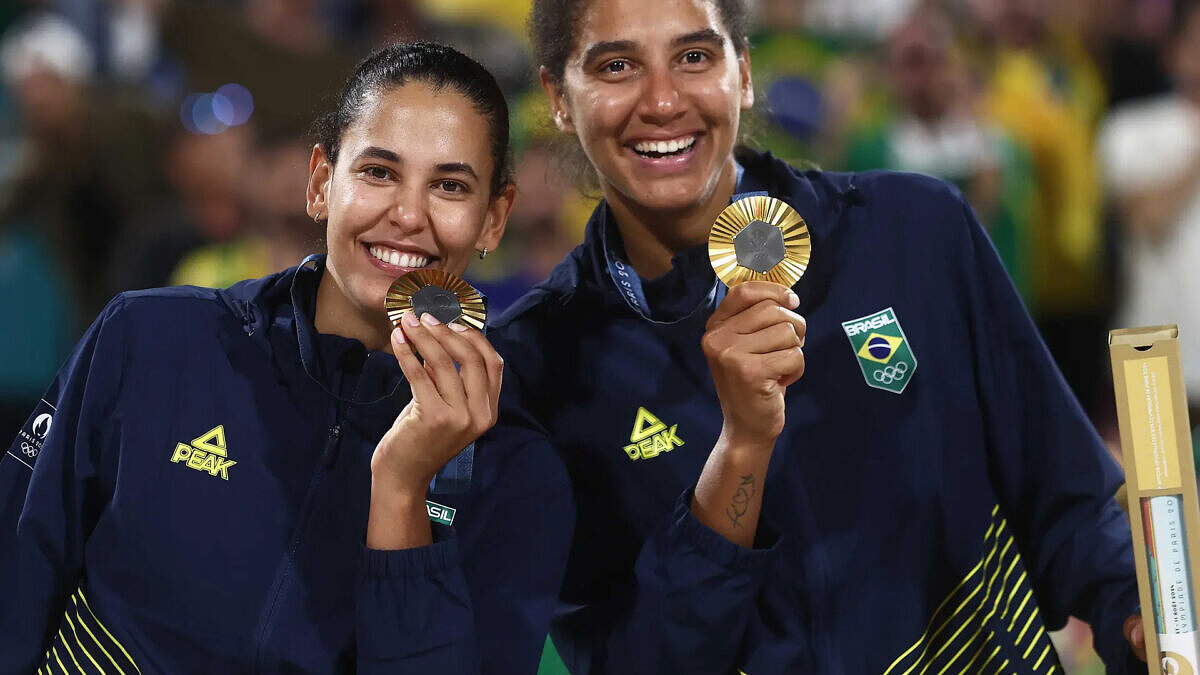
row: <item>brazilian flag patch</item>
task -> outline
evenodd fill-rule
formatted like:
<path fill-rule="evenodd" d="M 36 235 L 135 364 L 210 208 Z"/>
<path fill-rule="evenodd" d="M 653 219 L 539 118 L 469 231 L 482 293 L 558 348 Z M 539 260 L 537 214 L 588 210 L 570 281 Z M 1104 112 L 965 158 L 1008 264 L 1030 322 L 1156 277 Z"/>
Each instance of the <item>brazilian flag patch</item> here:
<path fill-rule="evenodd" d="M 873 314 L 841 323 L 850 342 L 866 381 L 869 386 L 899 394 L 903 392 L 915 373 L 917 362 L 893 309 L 889 307 Z"/>

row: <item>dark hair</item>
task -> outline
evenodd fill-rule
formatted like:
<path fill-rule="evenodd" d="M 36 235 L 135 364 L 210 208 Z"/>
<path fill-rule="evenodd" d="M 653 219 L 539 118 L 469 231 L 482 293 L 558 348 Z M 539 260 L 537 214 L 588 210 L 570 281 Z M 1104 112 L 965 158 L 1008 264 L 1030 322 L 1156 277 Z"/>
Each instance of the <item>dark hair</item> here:
<path fill-rule="evenodd" d="M 409 80 L 427 83 L 436 89 L 451 88 L 465 96 L 487 120 L 494 166 L 491 186 L 493 196 L 512 182 L 509 152 L 509 113 L 506 101 L 493 75 L 477 62 L 449 46 L 427 42 L 402 42 L 389 45 L 374 52 L 358 64 L 330 110 L 319 117 L 312 127 L 311 136 L 321 146 L 331 162 L 336 164 L 342 136 L 347 128 L 355 122 L 370 98 L 395 87 L 403 87 Z"/>
<path fill-rule="evenodd" d="M 1172 9 L 1169 37 L 1173 40 L 1180 38 L 1187 28 L 1193 13 L 1200 7 L 1200 3 L 1195 0 L 1176 0 Z"/>
<path fill-rule="evenodd" d="M 566 61 L 572 50 L 576 37 L 578 20 L 588 4 L 598 0 L 534 0 L 528 23 L 528 27 L 536 61 L 548 70 L 552 80 L 560 84 L 564 73 Z M 729 34 L 736 52 L 743 53 L 748 47 L 747 31 L 748 13 L 744 0 L 709 0 L 717 7 L 723 24 Z"/>

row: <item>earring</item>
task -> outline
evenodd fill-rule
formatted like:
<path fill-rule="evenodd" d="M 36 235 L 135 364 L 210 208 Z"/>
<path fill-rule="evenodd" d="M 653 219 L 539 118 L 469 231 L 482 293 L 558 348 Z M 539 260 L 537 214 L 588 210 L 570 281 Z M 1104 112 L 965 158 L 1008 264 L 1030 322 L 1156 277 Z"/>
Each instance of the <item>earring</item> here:
<path fill-rule="evenodd" d="M 480 260 L 483 260 L 489 252 L 489 248 L 485 247 L 480 251 L 478 251 L 478 255 Z"/>
<path fill-rule="evenodd" d="M 315 223 L 319 223 L 321 222 L 322 210 L 320 209 L 319 208 L 316 214 L 313 219 Z"/>

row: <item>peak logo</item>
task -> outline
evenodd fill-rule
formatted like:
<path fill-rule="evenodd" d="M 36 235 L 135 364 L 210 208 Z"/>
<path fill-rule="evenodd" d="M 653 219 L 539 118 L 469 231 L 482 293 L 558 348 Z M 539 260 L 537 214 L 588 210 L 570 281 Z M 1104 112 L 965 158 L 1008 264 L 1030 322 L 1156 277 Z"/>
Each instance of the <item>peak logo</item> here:
<path fill-rule="evenodd" d="M 171 463 L 183 463 L 186 467 L 198 471 L 206 472 L 215 477 L 219 475 L 222 480 L 228 481 L 228 470 L 238 462 L 227 459 L 228 453 L 223 425 L 219 425 L 200 436 L 192 440 L 190 444 L 178 443 L 170 459 Z"/>
<path fill-rule="evenodd" d="M 683 440 L 677 435 L 677 424 L 669 427 L 644 407 L 639 407 L 629 439 L 630 444 L 622 448 L 631 460 L 650 459 L 685 444 Z"/>

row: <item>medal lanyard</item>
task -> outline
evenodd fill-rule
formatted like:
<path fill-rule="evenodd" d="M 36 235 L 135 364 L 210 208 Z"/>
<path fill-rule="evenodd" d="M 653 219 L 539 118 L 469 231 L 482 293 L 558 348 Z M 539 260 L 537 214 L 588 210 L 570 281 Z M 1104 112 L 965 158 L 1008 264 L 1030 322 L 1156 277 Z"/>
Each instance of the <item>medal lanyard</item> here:
<path fill-rule="evenodd" d="M 600 236 L 604 247 L 606 261 L 611 279 L 626 303 L 645 320 L 658 324 L 673 324 L 677 321 L 658 321 L 650 316 L 650 309 L 646 300 L 639 275 L 628 262 L 619 236 L 610 236 L 608 230 L 608 218 L 606 213 L 601 222 Z M 680 320 L 688 318 L 702 307 L 721 302 L 727 291 L 725 285 L 718 280 L 714 280 L 713 286 L 700 304 L 691 312 Z M 767 196 L 767 191 L 740 192 L 732 196 L 730 203 L 754 196 Z M 744 173 L 744 169 L 739 162 L 737 166 L 737 184 L 741 186 Z"/>

